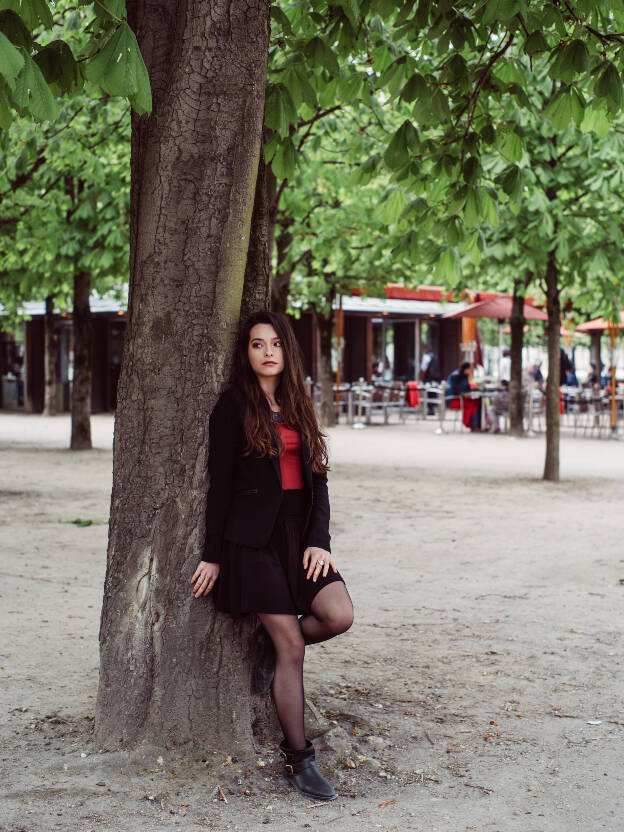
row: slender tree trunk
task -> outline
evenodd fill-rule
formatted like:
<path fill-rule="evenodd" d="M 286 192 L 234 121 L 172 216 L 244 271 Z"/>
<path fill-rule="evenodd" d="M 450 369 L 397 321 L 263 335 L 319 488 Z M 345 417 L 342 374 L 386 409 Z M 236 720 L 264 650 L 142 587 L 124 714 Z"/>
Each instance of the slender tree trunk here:
<path fill-rule="evenodd" d="M 91 405 L 92 369 L 91 327 L 89 300 L 91 281 L 89 272 L 77 272 L 74 277 L 73 326 L 74 352 L 74 368 L 71 401 L 71 450 L 83 450 L 92 448 L 90 424 Z"/>
<path fill-rule="evenodd" d="M 331 363 L 333 325 L 333 311 L 331 305 L 328 315 L 320 313 L 313 306 L 315 319 L 319 330 L 319 342 L 320 346 L 319 367 L 320 403 L 320 423 L 327 428 L 336 424 L 333 385 L 334 380 Z M 332 305 L 335 294 L 332 290 L 329 301 Z"/>
<path fill-rule="evenodd" d="M 43 415 L 48 416 L 56 415 L 57 411 L 56 402 L 56 341 L 54 329 L 54 296 L 48 295 L 45 301 L 44 336 L 44 402 Z"/>
<path fill-rule="evenodd" d="M 279 225 L 280 231 L 276 238 L 276 271 L 272 286 L 272 307 L 274 311 L 282 312 L 286 311 L 292 273 L 292 268 L 286 268 L 284 265 L 289 248 L 293 240 L 293 236 L 290 229 L 294 221 L 290 218 L 284 218 Z"/>
<path fill-rule="evenodd" d="M 601 342 L 602 332 L 599 331 L 590 333 L 591 344 L 590 342 L 590 360 L 595 364 L 597 373 L 600 378 L 602 372 L 601 349 Z"/>
<path fill-rule="evenodd" d="M 510 319 L 511 339 L 511 366 L 509 392 L 509 402 L 510 436 L 520 437 L 524 435 L 523 417 L 524 411 L 524 399 L 522 385 L 522 355 L 525 321 L 524 312 L 525 292 L 532 276 L 531 272 L 527 272 L 524 278 L 514 279 L 512 306 L 512 311 Z"/>
<path fill-rule="evenodd" d="M 241 321 L 254 312 L 268 308 L 270 301 L 271 283 L 271 249 L 273 244 L 269 210 L 269 191 L 268 174 L 274 175 L 265 163 L 263 149 L 261 146 L 248 250 L 240 315 Z"/>
<path fill-rule="evenodd" d="M 226 4 L 197 0 L 181 5 L 158 0 L 128 0 L 128 19 L 135 32 L 151 78 L 154 110 L 149 118 L 132 115 L 132 147 L 130 296 L 116 419 L 107 571 L 100 632 L 101 662 L 95 729 L 98 746 L 109 749 L 147 743 L 159 745 L 199 744 L 230 753 L 249 751 L 266 726 L 271 699 L 250 696 L 252 622 L 216 615 L 211 596 L 195 599 L 189 581 L 202 555 L 206 517 L 208 417 L 230 371 L 239 323 L 260 152 L 268 51 L 269 0 L 234 0 Z M 263 296 L 251 290 L 254 270 L 250 264 L 248 298 Z"/>
<path fill-rule="evenodd" d="M 559 482 L 559 447 L 560 421 L 559 400 L 560 378 L 560 331 L 561 327 L 560 312 L 560 302 L 558 282 L 558 269 L 556 261 L 555 248 L 549 251 L 546 274 L 548 326 L 548 361 L 549 365 L 546 392 L 546 445 L 545 462 L 543 478 L 548 481 Z"/>

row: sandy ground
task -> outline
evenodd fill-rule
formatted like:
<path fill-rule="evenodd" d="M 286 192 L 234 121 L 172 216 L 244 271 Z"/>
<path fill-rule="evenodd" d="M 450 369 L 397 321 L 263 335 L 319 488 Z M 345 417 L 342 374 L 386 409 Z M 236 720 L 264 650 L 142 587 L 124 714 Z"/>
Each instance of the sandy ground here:
<path fill-rule="evenodd" d="M 307 692 L 335 727 L 318 741 L 319 763 L 341 795 L 330 805 L 310 805 L 281 781 L 278 761 L 270 756 L 253 772 L 174 756 L 99 755 L 90 738 L 97 684 L 99 610 L 104 577 L 110 485 L 112 417 L 93 417 L 94 451 L 72 454 L 64 449 L 69 435 L 68 419 L 0 414 L 0 604 L 2 635 L 0 650 L 0 831 L 5 832 L 129 832 L 170 830 L 379 830 L 522 832 L 621 830 L 624 810 L 622 672 L 624 551 L 621 547 L 624 485 L 624 443 L 585 439 L 564 439 L 561 485 L 540 482 L 544 439 L 519 440 L 487 435 L 433 435 L 434 423 L 375 426 L 359 431 L 341 425 L 331 431 L 332 550 L 354 600 L 357 619 L 351 631 L 327 645 L 309 649 L 306 661 Z M 215 783 L 223 784 L 227 804 L 214 793 Z"/>

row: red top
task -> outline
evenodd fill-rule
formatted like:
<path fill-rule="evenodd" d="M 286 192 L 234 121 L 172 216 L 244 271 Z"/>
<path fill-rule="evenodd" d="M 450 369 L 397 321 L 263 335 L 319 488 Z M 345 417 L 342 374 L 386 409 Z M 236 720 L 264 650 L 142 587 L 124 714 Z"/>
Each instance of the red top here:
<path fill-rule="evenodd" d="M 300 435 L 298 431 L 287 428 L 281 423 L 277 423 L 277 427 L 280 433 L 285 446 L 285 453 L 280 459 L 280 464 L 282 479 L 282 487 L 284 490 L 289 489 L 301 489 L 304 487 L 303 478 L 301 452 L 301 444 Z"/>

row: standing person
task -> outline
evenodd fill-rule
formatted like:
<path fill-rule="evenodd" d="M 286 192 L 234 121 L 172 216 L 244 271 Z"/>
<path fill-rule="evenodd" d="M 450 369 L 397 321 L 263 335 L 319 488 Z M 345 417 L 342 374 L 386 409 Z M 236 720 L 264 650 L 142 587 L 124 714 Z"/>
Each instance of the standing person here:
<path fill-rule="evenodd" d="M 511 379 L 511 350 L 505 347 L 502 351 L 502 356 L 500 364 L 500 376 L 499 381 L 509 384 Z"/>
<path fill-rule="evenodd" d="M 314 748 L 304 733 L 303 661 L 306 645 L 326 640 L 347 630 L 353 622 L 353 606 L 330 551 L 327 449 L 306 387 L 299 348 L 290 323 L 283 315 L 261 311 L 250 316 L 242 327 L 237 351 L 235 383 L 221 394 L 210 417 L 209 471 L 210 486 L 207 498 L 205 552 L 190 581 L 196 598 L 215 590 L 217 609 L 237 617 L 256 613 L 262 623 L 256 635 L 261 657 L 254 670 L 253 687 L 259 693 L 273 685 L 273 695 L 284 738 L 279 748 L 284 760 L 284 777 L 299 791 L 312 799 L 331 800 L 337 795 L 316 767 Z"/>
<path fill-rule="evenodd" d="M 560 349 L 560 386 L 564 386 L 566 383 L 566 374 L 570 371 L 574 369 L 573 363 L 562 346 Z"/>
<path fill-rule="evenodd" d="M 420 368 L 421 380 L 425 383 L 429 383 L 437 380 L 437 372 L 435 355 L 431 347 L 427 347 L 422 357 Z"/>

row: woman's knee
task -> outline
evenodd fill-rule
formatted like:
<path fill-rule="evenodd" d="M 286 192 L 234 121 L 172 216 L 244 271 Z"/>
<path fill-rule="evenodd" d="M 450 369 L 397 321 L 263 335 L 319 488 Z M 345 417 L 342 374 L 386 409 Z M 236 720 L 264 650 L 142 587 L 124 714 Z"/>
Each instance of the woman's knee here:
<path fill-rule="evenodd" d="M 354 617 L 353 612 L 353 608 L 351 604 L 345 604 L 330 611 L 327 622 L 335 636 L 347 631 L 352 626 Z"/>
<path fill-rule="evenodd" d="M 301 633 L 291 633 L 276 640 L 275 645 L 276 651 L 279 659 L 293 663 L 303 663 L 305 651 L 305 642 Z"/>

